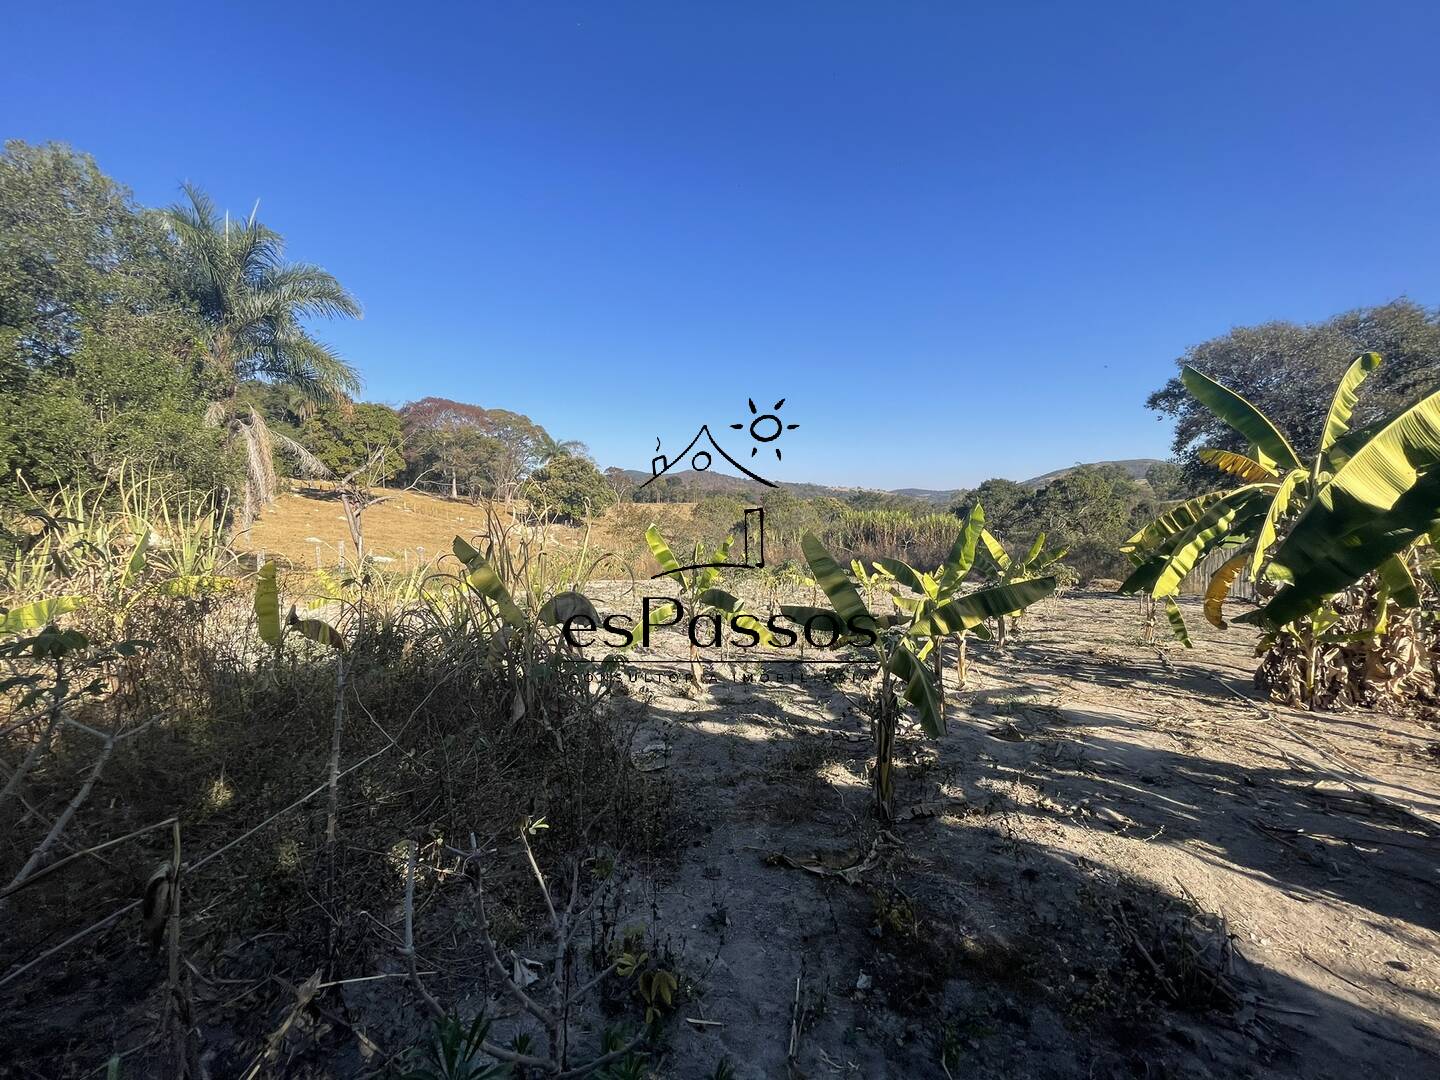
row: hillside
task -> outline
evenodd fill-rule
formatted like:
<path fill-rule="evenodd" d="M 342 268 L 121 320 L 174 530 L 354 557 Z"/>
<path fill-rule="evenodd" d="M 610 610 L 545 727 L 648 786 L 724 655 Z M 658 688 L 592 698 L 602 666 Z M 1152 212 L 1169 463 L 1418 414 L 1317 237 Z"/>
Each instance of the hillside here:
<path fill-rule="evenodd" d="M 1077 463 L 1071 466 L 1046 473 L 1021 482 L 1024 487 L 1038 487 L 1056 480 L 1085 465 L 1108 466 L 1117 466 L 1124 469 L 1132 479 L 1143 480 L 1147 472 L 1151 467 L 1162 463 L 1161 459 L 1139 458 L 1083 463 Z"/>
<path fill-rule="evenodd" d="M 683 493 L 684 502 L 710 495 L 727 495 L 738 498 L 752 497 L 764 489 L 755 481 L 711 471 L 684 470 L 667 474 L 648 489 L 653 499 L 670 500 L 669 492 Z M 1150 467 L 1161 463 L 1160 459 L 1138 458 L 1075 464 L 1018 482 L 1024 487 L 1036 488 L 1058 479 L 1087 464 L 1121 467 L 1132 478 L 1142 481 Z M 885 493 L 921 500 L 944 508 L 966 489 L 935 489 L 908 487 L 896 489 L 878 489 Z M 785 482 L 781 487 L 802 498 L 826 496 L 844 497 L 866 489 L 799 482 Z M 637 487 L 650 479 L 650 475 L 642 470 L 624 469 L 617 471 Z"/>

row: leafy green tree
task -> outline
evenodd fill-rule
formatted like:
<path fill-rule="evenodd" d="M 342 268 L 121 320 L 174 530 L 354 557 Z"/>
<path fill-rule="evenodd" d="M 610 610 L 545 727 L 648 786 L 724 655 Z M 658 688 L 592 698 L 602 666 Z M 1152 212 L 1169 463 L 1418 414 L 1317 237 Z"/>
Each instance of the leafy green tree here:
<path fill-rule="evenodd" d="M 91 158 L 54 143 L 39 147 L 11 141 L 0 155 L 0 504 L 17 505 L 28 498 L 15 476 L 38 489 L 104 479 L 125 463 L 140 463 L 191 488 L 223 490 L 236 479 L 235 457 L 224 450 L 217 432 L 205 428 L 204 411 L 213 389 L 203 362 L 202 327 L 193 310 L 175 298 L 167 283 L 168 242 L 164 231 L 134 203 L 128 191 L 103 174 Z"/>
<path fill-rule="evenodd" d="M 1269 417 L 1280 430 L 1298 434 L 1295 450 L 1303 456 L 1315 455 L 1329 400 L 1315 388 L 1335 385 L 1357 355 L 1373 351 L 1385 356 L 1385 364 L 1369 383 L 1354 420 L 1361 427 L 1397 412 L 1440 386 L 1440 313 L 1403 298 L 1378 307 L 1357 309 L 1311 325 L 1279 321 L 1241 328 L 1191 347 L 1176 362 L 1179 369 L 1189 365 L 1236 391 Z M 1242 453 L 1248 448 L 1243 438 L 1192 397 L 1177 375 L 1149 397 L 1147 406 L 1177 421 L 1173 447 L 1193 491 L 1206 490 L 1211 469 L 1198 459 L 1198 450 L 1207 447 Z"/>
<path fill-rule="evenodd" d="M 105 318 L 117 326 L 124 317 L 140 319 L 174 307 L 163 279 L 167 259 L 165 236 L 134 203 L 130 192 L 102 173 L 93 159 L 59 144 L 32 145 L 11 140 L 0 155 L 0 330 L 8 330 L 6 352 L 32 369 L 67 373 L 69 360 L 84 339 L 86 328 Z"/>
<path fill-rule="evenodd" d="M 553 457 L 530 477 L 526 489 L 529 499 L 548 510 L 571 520 L 581 520 L 592 514 L 600 513 L 615 501 L 614 493 L 605 478 L 590 459 L 584 456 L 561 453 Z"/>
<path fill-rule="evenodd" d="M 376 462 L 370 478 L 377 481 L 392 479 L 406 466 L 401 451 L 403 432 L 400 417 L 396 411 L 382 404 L 341 402 L 319 404 L 300 429 L 300 440 L 334 475 L 343 476 Z"/>
<path fill-rule="evenodd" d="M 1176 461 L 1162 461 L 1150 466 L 1145 472 L 1145 479 L 1156 499 L 1163 501 L 1178 499 L 1188 492 L 1188 488 L 1184 471 Z"/>
<path fill-rule="evenodd" d="M 452 497 L 458 497 L 462 489 L 471 496 L 512 497 L 533 471 L 557 454 L 583 450 L 582 444 L 558 442 L 527 416 L 506 410 L 494 409 L 437 397 L 428 397 L 405 405 L 400 411 L 410 456 L 410 473 L 415 479 L 433 471 L 448 483 Z"/>
<path fill-rule="evenodd" d="M 244 448 L 247 467 L 239 513 L 242 520 L 250 521 L 261 506 L 273 500 L 276 485 L 271 445 L 276 442 L 294 454 L 302 468 L 319 473 L 324 466 L 295 441 L 270 430 L 257 409 L 240 407 L 238 395 L 244 380 L 258 378 L 296 388 L 315 402 L 337 401 L 359 389 L 359 379 L 352 367 L 305 329 L 310 318 L 360 317 L 359 304 L 332 275 L 315 265 L 285 262 L 283 238 L 252 215 L 240 222 L 220 213 L 208 196 L 194 186 L 185 185 L 185 202 L 162 212 L 173 243 L 172 277 L 175 288 L 197 308 L 205 328 L 205 361 L 216 386 L 208 416 Z"/>

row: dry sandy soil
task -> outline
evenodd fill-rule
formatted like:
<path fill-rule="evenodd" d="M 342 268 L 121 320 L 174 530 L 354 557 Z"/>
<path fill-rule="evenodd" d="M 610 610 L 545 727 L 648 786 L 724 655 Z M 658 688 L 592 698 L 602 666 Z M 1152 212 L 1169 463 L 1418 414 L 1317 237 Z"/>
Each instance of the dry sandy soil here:
<path fill-rule="evenodd" d="M 1247 631 L 1214 632 L 1189 608 L 1195 651 L 1143 645 L 1134 601 L 1084 593 L 1040 605 L 1005 655 L 972 645 L 972 686 L 951 700 L 950 734 L 934 743 L 913 730 L 902 742 L 901 823 L 885 835 L 868 820 L 867 735 L 857 668 L 767 665 L 776 683 L 727 681 L 760 674 L 759 665 L 714 666 L 715 681 L 697 695 L 650 664 L 623 709 L 642 722 L 641 750 L 674 779 L 691 844 L 677 863 L 634 878 L 629 899 L 673 950 L 686 992 L 658 1076 L 701 1077 L 728 1055 L 739 1077 L 1440 1076 L 1440 728 L 1434 716 L 1264 711 L 1249 702 L 1252 640 Z M 1338 770 L 1371 795 L 1329 777 Z"/>
<path fill-rule="evenodd" d="M 1398 715 L 1262 710 L 1249 701 L 1251 632 L 1213 632 L 1187 603 L 1196 649 L 1144 645 L 1134 601 L 1086 592 L 1038 604 L 1005 652 L 973 644 L 970 688 L 951 697 L 949 734 L 932 741 L 907 724 L 900 740 L 899 822 L 886 833 L 869 816 L 867 690 L 861 667 L 822 664 L 714 663 L 702 690 L 687 688 L 678 634 L 629 670 L 614 713 L 637 727 L 635 755 L 649 775 L 673 786 L 672 848 L 618 856 L 612 927 L 642 926 L 648 950 L 679 976 L 680 992 L 646 1076 L 707 1079 L 728 1058 L 736 1077 L 1415 1077 L 1440 1075 L 1440 731 L 1434 710 Z M 384 1076 L 355 1049 L 359 1030 L 390 1054 L 423 1040 L 430 1024 L 400 974 L 398 910 L 369 912 L 378 945 L 377 976 L 336 988 L 326 1017 L 346 1016 L 322 1044 L 296 1026 L 277 1076 Z M 131 955 L 129 925 L 30 987 L 26 1016 L 64 1038 L 126 1045 L 155 1027 L 154 994 L 122 1000 L 88 956 Z M 486 980 L 472 911 L 437 900 L 421 912 L 416 938 L 434 989 L 467 1017 L 486 1007 L 503 1037 L 519 1024 L 514 1004 Z M 212 1006 L 202 1027 L 212 1076 L 236 1076 L 250 1058 L 227 1050 L 227 1030 Z M 517 928 L 505 940 L 520 956 L 545 957 L 545 939 Z M 285 1023 L 293 1000 L 250 1006 L 267 1032 Z M 206 989 L 218 1001 L 250 993 L 239 978 Z M 633 998 L 588 1026 L 637 1017 Z M 53 1075 L 32 1066 L 10 1071 L 0 1034 L 0 1075 Z M 615 587 L 601 604 L 610 611 L 638 608 Z"/>

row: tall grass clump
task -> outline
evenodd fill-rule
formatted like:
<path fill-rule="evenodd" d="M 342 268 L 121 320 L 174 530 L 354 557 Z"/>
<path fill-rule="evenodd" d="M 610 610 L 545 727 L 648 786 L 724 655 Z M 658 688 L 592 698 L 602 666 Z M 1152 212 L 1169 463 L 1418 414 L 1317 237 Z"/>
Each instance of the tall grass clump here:
<path fill-rule="evenodd" d="M 127 1049 L 126 1076 L 182 1071 L 207 1051 L 244 1069 L 267 1060 L 270 1032 L 303 986 L 322 1010 L 349 1009 L 330 987 L 382 970 L 396 952 L 391 920 L 405 892 L 405 850 L 417 851 L 430 963 L 448 954 L 465 930 L 469 905 L 451 904 L 451 891 L 484 869 L 492 921 L 517 934 L 537 914 L 516 870 L 518 823 L 543 819 L 532 856 L 543 864 L 598 855 L 608 862 L 653 857 L 667 841 L 669 787 L 633 766 L 632 733 L 610 706 L 621 685 L 605 671 L 563 657 L 552 622 L 604 556 L 553 552 L 546 532 L 491 521 L 482 535 L 456 539 L 458 559 L 399 575 L 363 555 L 324 575 L 273 564 L 277 634 L 256 614 L 257 576 L 226 544 L 224 507 L 129 471 L 109 486 L 63 490 L 5 524 L 16 540 L 0 576 L 0 919 L 0 1007 L 7 1016 L 7 1055 L 46 1075 L 82 1074 Z M 76 1008 L 112 1008 L 124 1020 L 77 1047 L 42 1002 L 64 989 Z M 484 991 L 491 977 L 460 958 L 426 980 L 434 993 L 461 997 Z M 120 1043 L 144 1011 L 168 1019 L 154 1039 Z M 249 985 L 243 1010 L 222 1009 L 211 987 Z M 95 975 L 80 988 L 69 983 L 75 956 Z M 355 506 L 350 528 L 364 536 L 364 506 Z"/>

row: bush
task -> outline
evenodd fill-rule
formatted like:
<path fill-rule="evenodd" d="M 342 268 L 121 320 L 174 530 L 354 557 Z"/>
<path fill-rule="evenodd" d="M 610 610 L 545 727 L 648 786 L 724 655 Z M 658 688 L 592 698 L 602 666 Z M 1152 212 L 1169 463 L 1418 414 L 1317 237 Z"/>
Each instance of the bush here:
<path fill-rule="evenodd" d="M 547 511 L 562 518 L 577 521 L 602 512 L 615 501 L 614 491 L 591 460 L 582 456 L 559 454 L 532 475 L 525 489 L 527 498 Z"/>

